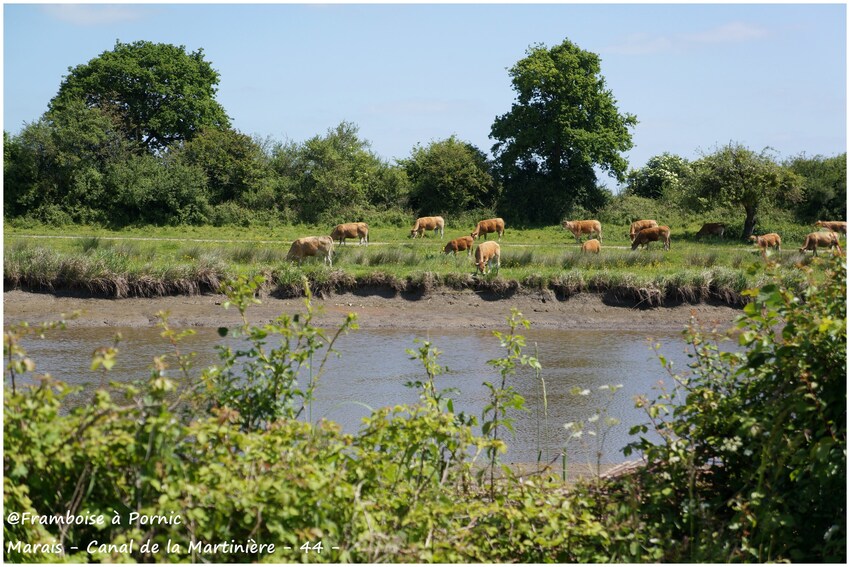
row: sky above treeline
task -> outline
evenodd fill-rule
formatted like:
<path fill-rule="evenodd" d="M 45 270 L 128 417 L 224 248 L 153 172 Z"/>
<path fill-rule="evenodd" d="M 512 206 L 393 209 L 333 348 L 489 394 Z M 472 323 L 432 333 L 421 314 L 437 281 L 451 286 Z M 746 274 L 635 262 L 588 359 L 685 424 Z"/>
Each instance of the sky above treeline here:
<path fill-rule="evenodd" d="M 567 39 L 601 57 L 602 73 L 622 112 L 636 115 L 639 123 L 632 131 L 635 147 L 625 154 L 632 168 L 641 168 L 650 157 L 668 152 L 693 160 L 733 141 L 758 152 L 770 146 L 780 160 L 801 154 L 831 156 L 846 152 L 846 5 L 835 4 L 174 4 L 5 4 L 3 11 L 4 54 L 3 129 L 14 134 L 43 114 L 69 68 L 87 62 L 121 42 L 147 41 L 185 46 L 188 52 L 200 49 L 220 75 L 217 98 L 231 118 L 233 127 L 246 134 L 276 141 L 302 142 L 345 121 L 355 123 L 376 154 L 389 161 L 408 157 L 414 147 L 454 136 L 489 153 L 494 142 L 489 136 L 494 119 L 509 111 L 515 99 L 508 71 L 534 45 L 556 46 Z"/>

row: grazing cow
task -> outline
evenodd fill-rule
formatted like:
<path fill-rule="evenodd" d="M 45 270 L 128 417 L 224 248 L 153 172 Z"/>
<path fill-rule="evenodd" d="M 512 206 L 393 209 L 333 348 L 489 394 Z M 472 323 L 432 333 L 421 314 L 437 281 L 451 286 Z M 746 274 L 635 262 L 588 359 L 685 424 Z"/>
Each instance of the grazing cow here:
<path fill-rule="evenodd" d="M 501 238 L 504 233 L 505 227 L 505 221 L 501 218 L 495 218 L 478 222 L 476 227 L 471 234 L 472 238 L 477 239 L 483 234 L 486 241 L 487 239 L 487 233 L 498 233 L 498 239 L 501 240 Z"/>
<path fill-rule="evenodd" d="M 359 238 L 359 244 L 364 244 L 368 245 L 368 233 L 369 229 L 367 224 L 363 222 L 357 222 L 353 223 L 348 223 L 340 224 L 335 227 L 330 235 L 332 239 L 339 241 L 340 245 L 344 245 L 347 238 Z"/>
<path fill-rule="evenodd" d="M 580 221 L 563 221 L 561 224 L 564 229 L 573 233 L 578 243 L 581 243 L 580 235 L 585 234 L 589 235 L 596 233 L 601 243 L 602 235 L 601 223 L 597 220 L 582 220 Z"/>
<path fill-rule="evenodd" d="M 300 238 L 294 241 L 291 246 L 286 258 L 288 260 L 298 259 L 299 266 L 306 256 L 316 256 L 320 254 L 324 256 L 324 262 L 332 266 L 332 259 L 334 243 L 333 239 L 329 236 L 311 236 Z"/>
<path fill-rule="evenodd" d="M 630 227 L 629 235 L 630 241 L 634 241 L 636 233 L 645 228 L 657 227 L 658 225 L 657 221 L 653 220 L 645 219 L 647 220 L 639 220 L 632 223 Z"/>
<path fill-rule="evenodd" d="M 649 250 L 649 243 L 656 241 L 663 240 L 665 250 L 670 250 L 670 229 L 666 226 L 645 228 L 637 233 L 632 243 L 632 250 L 636 249 L 640 246 L 644 246 Z"/>
<path fill-rule="evenodd" d="M 415 239 L 417 235 L 424 237 L 424 232 L 427 230 L 434 230 L 435 236 L 439 230 L 441 240 L 443 237 L 445 223 L 443 217 L 437 216 L 432 217 L 422 217 L 417 219 L 414 226 L 411 230 L 411 237 Z"/>
<path fill-rule="evenodd" d="M 475 263 L 479 271 L 483 274 L 489 272 L 492 265 L 495 262 L 496 269 L 498 270 L 500 266 L 500 246 L 497 242 L 491 241 L 485 241 L 478 246 L 475 251 Z M 485 265 L 487 269 L 485 272 Z"/>
<path fill-rule="evenodd" d="M 590 239 L 582 244 L 581 249 L 582 253 L 594 253 L 598 254 L 600 252 L 601 244 L 599 240 L 595 239 Z"/>
<path fill-rule="evenodd" d="M 755 243 L 761 248 L 763 252 L 769 247 L 774 247 L 776 250 L 781 252 L 781 238 L 779 234 L 775 233 L 769 233 L 764 235 L 758 236 L 754 235 L 750 236 L 750 240 Z"/>
<path fill-rule="evenodd" d="M 453 253 L 456 257 L 456 252 L 466 250 L 468 256 L 472 254 L 472 250 L 474 245 L 474 241 L 472 236 L 463 236 L 458 238 L 454 239 L 447 243 L 444 249 L 445 254 Z"/>
<path fill-rule="evenodd" d="M 836 247 L 839 253 L 842 252 L 839 244 L 838 233 L 832 231 L 828 232 L 814 232 L 807 235 L 804 243 L 799 252 L 803 252 L 807 250 L 813 250 L 813 255 L 817 256 L 817 247 L 828 247 L 826 248 Z"/>
<path fill-rule="evenodd" d="M 841 233 L 846 234 L 846 222 L 842 221 L 817 221 L 814 225 L 820 228 L 825 228 L 828 230 Z"/>
<path fill-rule="evenodd" d="M 700 230 L 697 232 L 696 237 L 713 236 L 717 236 L 722 238 L 725 231 L 726 225 L 722 223 L 704 223 Z"/>

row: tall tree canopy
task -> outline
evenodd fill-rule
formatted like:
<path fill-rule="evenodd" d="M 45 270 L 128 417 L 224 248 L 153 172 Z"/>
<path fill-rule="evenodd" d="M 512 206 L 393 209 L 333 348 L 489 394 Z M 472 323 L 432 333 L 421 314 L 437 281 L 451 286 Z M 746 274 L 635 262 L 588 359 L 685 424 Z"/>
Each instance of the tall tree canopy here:
<path fill-rule="evenodd" d="M 784 202 L 796 203 L 802 199 L 802 177 L 779 165 L 766 150 L 758 154 L 737 143 L 731 143 L 712 154 L 703 157 L 694 163 L 694 196 L 697 202 L 715 205 L 743 207 L 746 215 L 741 239 L 748 239 L 752 234 L 757 222 L 757 215 L 763 206 L 774 203 L 779 197 Z"/>
<path fill-rule="evenodd" d="M 517 97 L 509 112 L 495 119 L 490 136 L 497 141 L 493 149 L 506 185 L 506 202 L 523 207 L 527 220 L 556 222 L 575 205 L 591 207 L 600 200 L 594 167 L 598 167 L 623 182 L 628 164 L 621 154 L 633 146 L 629 129 L 638 124 L 635 115 L 619 113 L 613 93 L 606 88 L 598 55 L 581 49 L 568 40 L 550 49 L 540 44 L 527 50 L 527 56 L 511 68 L 510 74 Z"/>
<path fill-rule="evenodd" d="M 49 114 L 63 113 L 72 103 L 82 101 L 87 107 L 100 109 L 114 118 L 128 138 L 150 152 L 158 152 L 175 142 L 189 140 L 204 127 L 229 128 L 229 119 L 223 108 L 215 99 L 219 75 L 203 57 L 203 50 L 187 53 L 185 47 L 139 41 L 128 44 L 117 42 L 113 50 L 102 54 L 85 64 L 70 68 L 48 110 Z"/>

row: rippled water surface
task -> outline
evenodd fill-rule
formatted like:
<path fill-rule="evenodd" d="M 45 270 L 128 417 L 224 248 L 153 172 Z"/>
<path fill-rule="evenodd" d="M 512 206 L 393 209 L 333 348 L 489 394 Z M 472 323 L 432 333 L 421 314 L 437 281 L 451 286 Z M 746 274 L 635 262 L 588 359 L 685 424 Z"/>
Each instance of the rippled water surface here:
<path fill-rule="evenodd" d="M 601 437 L 583 436 L 593 443 L 590 453 L 576 440 L 568 441 L 564 423 L 585 421 L 610 402 L 608 413 L 622 422 L 609 430 L 602 448 L 604 463 L 624 460 L 619 448 L 629 441 L 628 428 L 645 420 L 642 412 L 634 408 L 634 396 L 649 393 L 665 374 L 650 344 L 660 343 L 663 354 L 680 368 L 685 366 L 684 344 L 679 334 L 659 334 L 650 342 L 646 333 L 614 331 L 578 331 L 524 330 L 527 341 L 526 354 L 537 355 L 543 367 L 540 377 L 524 369 L 509 381 L 525 399 L 529 412 L 514 414 L 516 435 L 507 434 L 509 449 L 505 461 L 527 463 L 555 459 L 566 444 L 569 462 L 586 462 Z M 427 335 L 397 330 L 360 330 L 341 337 L 336 346 L 340 356 L 332 356 L 318 387 L 309 418 L 315 421 L 323 417 L 339 422 L 346 431 L 355 432 L 369 408 L 416 402 L 419 394 L 404 383 L 426 377 L 421 365 L 406 353 L 407 348 L 418 348 L 415 338 L 430 340 L 442 353 L 438 361 L 449 369 L 437 379 L 437 389 L 455 388 L 455 410 L 479 416 L 487 402 L 488 390 L 481 384 L 485 381 L 496 383 L 500 376 L 486 361 L 505 355 L 497 340 L 490 332 L 475 330 L 432 331 Z M 91 354 L 97 347 L 110 345 L 115 332 L 122 333 L 118 362 L 109 374 L 109 380 L 128 380 L 149 375 L 153 357 L 169 352 L 169 346 L 155 328 L 80 328 L 52 333 L 47 340 L 28 341 L 25 345 L 39 372 L 48 372 L 59 379 L 76 384 L 99 385 L 102 375 L 90 372 Z M 218 361 L 214 345 L 236 339 L 219 339 L 215 329 L 202 328 L 182 343 L 181 349 L 199 353 L 195 365 L 197 370 Z M 623 384 L 623 388 L 611 399 L 598 387 Z M 589 390 L 591 395 L 578 396 L 569 392 L 576 387 Z M 548 417 L 544 416 L 544 384 Z"/>

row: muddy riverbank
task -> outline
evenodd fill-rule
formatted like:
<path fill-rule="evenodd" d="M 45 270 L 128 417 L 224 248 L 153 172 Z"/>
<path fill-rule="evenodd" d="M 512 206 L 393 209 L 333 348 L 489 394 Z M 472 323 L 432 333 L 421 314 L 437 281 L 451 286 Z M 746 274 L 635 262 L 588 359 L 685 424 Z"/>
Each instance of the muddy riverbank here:
<path fill-rule="evenodd" d="M 726 305 L 702 303 L 646 308 L 639 305 L 611 303 L 601 294 L 582 293 L 561 301 L 551 293 L 521 293 L 501 300 L 470 290 L 444 290 L 412 298 L 379 290 L 363 290 L 331 295 L 313 301 L 322 310 L 315 320 L 319 325 L 332 326 L 341 322 L 348 312 L 357 313 L 360 327 L 380 329 L 498 328 L 515 306 L 530 320 L 533 328 L 549 329 L 642 330 L 673 331 L 682 330 L 694 316 L 705 326 L 728 327 L 741 310 Z M 208 327 L 233 326 L 240 322 L 238 311 L 232 307 L 226 311 L 222 305 L 226 298 L 217 294 L 139 298 L 108 299 L 16 291 L 4 292 L 4 323 L 27 321 L 31 323 L 58 319 L 63 314 L 80 311 L 80 315 L 69 326 L 87 326 L 145 327 L 155 325 L 157 311 L 168 311 L 172 327 Z M 261 298 L 262 303 L 248 309 L 249 320 L 257 325 L 268 322 L 282 313 L 304 312 L 304 299 L 283 299 L 267 296 Z"/>

